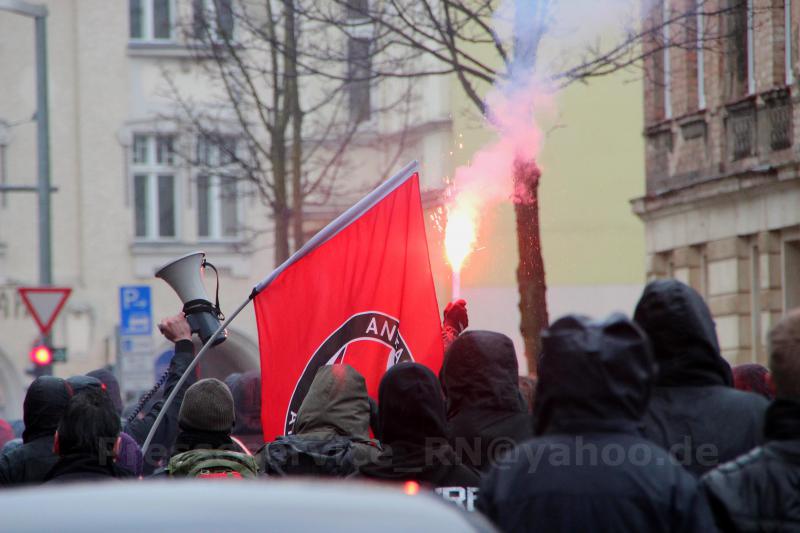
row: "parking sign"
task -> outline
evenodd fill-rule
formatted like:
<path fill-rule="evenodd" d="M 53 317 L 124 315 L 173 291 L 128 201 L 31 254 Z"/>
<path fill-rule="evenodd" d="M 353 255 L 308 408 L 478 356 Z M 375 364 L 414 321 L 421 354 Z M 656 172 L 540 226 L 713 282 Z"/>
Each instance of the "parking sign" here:
<path fill-rule="evenodd" d="M 120 303 L 120 335 L 124 336 L 131 335 L 151 335 L 152 324 L 151 292 L 149 286 L 122 286 L 120 289 L 119 299 Z"/>

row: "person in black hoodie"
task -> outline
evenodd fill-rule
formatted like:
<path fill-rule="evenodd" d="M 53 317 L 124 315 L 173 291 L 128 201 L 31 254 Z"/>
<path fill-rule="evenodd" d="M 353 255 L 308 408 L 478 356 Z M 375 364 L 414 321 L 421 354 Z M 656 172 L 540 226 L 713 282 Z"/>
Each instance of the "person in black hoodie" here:
<path fill-rule="evenodd" d="M 645 420 L 645 435 L 668 451 L 688 470 L 699 476 L 720 464 L 747 452 L 760 443 L 767 401 L 760 396 L 734 389 L 731 368 L 720 354 L 714 322 L 708 308 L 700 295 L 690 287 L 675 279 L 653 281 L 647 285 L 635 311 L 634 319 L 645 331 L 651 340 L 659 370 L 655 389 Z"/>
<path fill-rule="evenodd" d="M 51 376 L 42 376 L 33 381 L 27 391 L 23 407 L 23 415 L 25 426 L 22 445 L 0 456 L 0 486 L 8 486 L 26 484 L 37 484 L 43 482 L 47 474 L 59 459 L 53 451 L 54 434 L 71 395 L 70 388 L 63 379 Z"/>
<path fill-rule="evenodd" d="M 237 373 L 228 376 L 225 381 L 229 388 L 234 400 L 236 420 L 231 437 L 239 441 L 249 452 L 254 453 L 264 445 L 264 440 L 261 419 L 261 375 L 259 370 L 251 370 L 244 373 Z"/>
<path fill-rule="evenodd" d="M 163 397 L 154 403 L 147 411 L 131 417 L 124 425 L 124 432 L 130 435 L 142 447 L 150 430 L 163 407 L 164 401 L 171 393 L 194 358 L 194 348 L 191 329 L 183 313 L 162 320 L 159 325 L 159 329 L 168 340 L 175 343 L 174 354 L 170 363 L 164 382 Z M 196 375 L 190 375 L 182 386 L 157 429 L 143 462 L 143 472 L 145 476 L 152 474 L 157 469 L 166 465 L 179 430 L 178 418 L 184 395 L 190 386 L 196 382 Z M 146 402 L 142 401 L 139 407 Z"/>
<path fill-rule="evenodd" d="M 379 388 L 379 423 L 381 439 L 384 449 L 375 463 L 362 466 L 359 474 L 369 478 L 392 481 L 413 481 L 433 488 L 443 497 L 460 505 L 467 510 L 473 510 L 480 478 L 475 470 L 460 463 L 449 443 L 442 392 L 436 376 L 426 367 L 418 363 L 400 363 L 389 369 L 382 379 Z"/>
<path fill-rule="evenodd" d="M 478 506 L 502 531 L 588 531 L 640 532 L 713 531 L 713 519 L 693 476 L 674 463 L 666 452 L 641 436 L 638 427 L 651 393 L 656 367 L 645 335 L 634 323 L 621 314 L 615 314 L 602 321 L 593 321 L 583 316 L 567 316 L 554 323 L 542 336 L 543 354 L 538 365 L 539 380 L 534 415 L 536 437 L 517 447 L 494 466 L 481 485 Z"/>
<path fill-rule="evenodd" d="M 112 401 L 106 392 L 98 387 L 86 387 L 71 398 L 55 433 L 54 449 L 60 458 L 45 477 L 45 483 L 61 483 L 85 481 L 94 481 L 132 477 L 131 473 L 117 464 L 115 459 L 118 448 L 121 423 L 118 414 Z"/>
<path fill-rule="evenodd" d="M 703 476 L 701 481 L 721 531 L 800 531 L 800 494 L 798 482 L 800 478 L 800 310 L 794 310 L 771 331 L 769 336 L 770 354 L 770 368 L 776 388 L 777 396 L 767 409 L 764 435 L 766 442 L 746 455 L 719 467 Z"/>
<path fill-rule="evenodd" d="M 501 453 L 531 437 L 530 415 L 519 388 L 518 362 L 512 341 L 505 335 L 489 331 L 468 331 L 457 337 L 447 350 L 439 377 L 447 400 L 447 416 L 450 427 L 453 448 L 464 463 L 483 471 L 487 471 Z"/>

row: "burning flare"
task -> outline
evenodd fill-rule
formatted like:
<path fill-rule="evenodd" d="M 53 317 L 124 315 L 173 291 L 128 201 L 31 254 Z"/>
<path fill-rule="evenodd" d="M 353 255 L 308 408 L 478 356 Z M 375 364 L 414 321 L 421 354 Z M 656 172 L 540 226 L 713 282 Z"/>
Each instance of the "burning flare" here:
<path fill-rule="evenodd" d="M 455 271 L 460 271 L 465 260 L 472 251 L 475 241 L 476 235 L 474 217 L 468 208 L 462 205 L 453 205 L 448 210 L 445 239 L 445 246 L 448 260 L 454 272 Z"/>

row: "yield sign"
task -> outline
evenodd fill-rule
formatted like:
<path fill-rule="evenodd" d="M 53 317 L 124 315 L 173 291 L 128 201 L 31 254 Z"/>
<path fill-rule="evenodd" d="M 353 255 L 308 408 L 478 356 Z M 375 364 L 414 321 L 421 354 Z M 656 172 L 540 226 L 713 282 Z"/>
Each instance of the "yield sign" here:
<path fill-rule="evenodd" d="M 72 288 L 54 287 L 19 287 L 18 291 L 24 303 L 40 329 L 42 335 L 46 335 L 49 331 L 59 313 L 63 307 L 71 292 Z"/>

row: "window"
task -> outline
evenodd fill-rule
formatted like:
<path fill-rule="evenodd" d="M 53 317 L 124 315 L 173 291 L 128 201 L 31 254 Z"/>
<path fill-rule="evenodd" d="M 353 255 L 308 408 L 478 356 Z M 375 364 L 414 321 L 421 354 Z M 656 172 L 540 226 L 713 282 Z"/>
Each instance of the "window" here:
<path fill-rule="evenodd" d="M 197 144 L 197 159 L 200 170 L 197 176 L 197 188 L 198 236 L 203 239 L 231 239 L 238 237 L 239 221 L 239 201 L 238 181 L 231 171 L 231 166 L 234 162 L 237 146 L 236 138 L 231 136 L 223 136 L 213 139 L 199 137 Z"/>
<path fill-rule="evenodd" d="M 368 0 L 347 0 L 346 5 L 346 15 L 348 19 L 356 19 L 365 18 L 368 11 Z"/>
<path fill-rule="evenodd" d="M 129 0 L 129 35 L 131 40 L 151 41 L 156 40 L 170 40 L 174 37 L 172 31 L 173 25 L 173 11 L 172 0 Z"/>
<path fill-rule="evenodd" d="M 663 0 L 662 8 L 663 56 L 662 69 L 663 67 L 663 91 L 664 117 L 668 119 L 672 117 L 671 86 L 671 71 L 670 48 L 670 23 L 669 0 Z"/>
<path fill-rule="evenodd" d="M 234 17 L 232 0 L 192 0 L 193 16 L 193 34 L 195 39 L 200 40 L 223 40 L 232 38 L 234 30 Z"/>
<path fill-rule="evenodd" d="M 150 135 L 136 134 L 133 141 L 132 160 L 135 218 L 135 238 L 148 240 L 171 239 L 176 238 L 176 201 L 174 135 Z"/>
<path fill-rule="evenodd" d="M 752 0 L 728 0 L 728 10 L 726 18 L 727 47 L 725 61 L 725 78 L 726 94 L 729 99 L 735 99 L 755 92 L 753 40 Z"/>
<path fill-rule="evenodd" d="M 696 59 L 697 65 L 696 65 L 697 97 L 698 109 L 702 110 L 706 108 L 706 99 L 704 79 L 705 75 L 705 67 L 704 63 L 705 59 L 704 48 L 705 47 L 704 38 L 705 33 L 704 28 L 704 5 L 706 0 L 696 0 L 696 18 L 695 22 L 696 26 Z"/>
<path fill-rule="evenodd" d="M 370 40 L 362 38 L 349 38 L 348 43 L 348 91 L 350 118 L 355 122 L 361 122 L 369 119 L 371 114 L 370 89 L 371 66 L 370 47 Z"/>
<path fill-rule="evenodd" d="M 794 77 L 792 61 L 792 47 L 793 43 L 792 38 L 792 24 L 791 15 L 792 7 L 791 0 L 785 0 L 784 7 L 784 55 L 785 85 L 792 85 L 794 81 Z"/>

